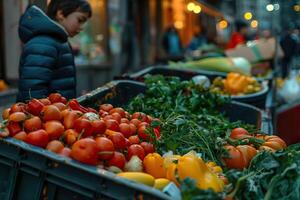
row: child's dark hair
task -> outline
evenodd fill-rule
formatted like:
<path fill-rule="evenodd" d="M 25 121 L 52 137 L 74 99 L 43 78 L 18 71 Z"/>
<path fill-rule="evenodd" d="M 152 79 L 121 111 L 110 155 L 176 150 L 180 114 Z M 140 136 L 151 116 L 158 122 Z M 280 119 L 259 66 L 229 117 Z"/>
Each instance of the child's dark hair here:
<path fill-rule="evenodd" d="M 88 1 L 86 0 L 51 0 L 50 4 L 48 6 L 47 10 L 47 14 L 51 19 L 56 20 L 56 15 L 58 10 L 61 10 L 64 16 L 66 17 L 73 12 L 77 11 L 85 13 L 88 13 L 88 17 L 91 17 L 92 15 L 92 10 L 90 5 Z"/>

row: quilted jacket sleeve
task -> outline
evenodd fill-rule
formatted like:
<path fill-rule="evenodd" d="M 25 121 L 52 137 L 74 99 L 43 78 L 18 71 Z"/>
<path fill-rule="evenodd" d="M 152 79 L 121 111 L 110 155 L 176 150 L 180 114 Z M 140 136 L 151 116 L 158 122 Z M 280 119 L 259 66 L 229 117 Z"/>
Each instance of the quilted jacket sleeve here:
<path fill-rule="evenodd" d="M 55 41 L 48 38 L 42 37 L 37 37 L 27 42 L 24 47 L 20 61 L 19 72 L 19 90 L 18 101 L 23 101 L 27 100 L 31 98 L 41 98 L 46 97 L 49 93 L 49 85 L 52 79 L 53 74 L 52 72 L 56 64 L 58 57 L 58 52 L 56 46 Z"/>

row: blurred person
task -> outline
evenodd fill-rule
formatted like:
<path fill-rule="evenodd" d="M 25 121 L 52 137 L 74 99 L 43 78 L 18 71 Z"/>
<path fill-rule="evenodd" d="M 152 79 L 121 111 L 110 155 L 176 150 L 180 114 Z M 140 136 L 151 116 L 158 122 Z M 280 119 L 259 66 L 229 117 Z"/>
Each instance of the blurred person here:
<path fill-rule="evenodd" d="M 76 97 L 76 74 L 74 62 L 74 58 L 71 47 L 68 41 L 68 37 L 73 37 L 81 32 L 86 21 L 91 17 L 92 13 L 90 4 L 85 0 L 52 0 L 48 6 L 46 15 L 40 8 L 33 5 L 29 6 L 21 17 L 19 23 L 19 37 L 24 44 L 20 60 L 19 69 L 19 80 L 18 84 L 19 92 L 17 97 L 17 101 L 25 101 L 31 98 L 42 98 L 47 97 L 50 93 L 57 92 L 61 94 L 68 99 Z"/>
<path fill-rule="evenodd" d="M 286 78 L 289 74 L 291 67 L 291 62 L 293 58 L 297 53 L 297 47 L 299 43 L 299 40 L 297 34 L 297 30 L 295 30 L 295 26 L 293 23 L 289 23 L 285 28 L 286 31 L 283 34 L 280 40 L 280 44 L 282 49 L 284 53 L 284 55 L 282 59 L 282 63 L 281 74 L 283 78 Z"/>
<path fill-rule="evenodd" d="M 170 26 L 166 31 L 163 36 L 162 42 L 163 48 L 168 57 L 178 57 L 182 56 L 182 46 L 180 38 L 178 32 L 174 26 Z"/>
<path fill-rule="evenodd" d="M 188 45 L 187 50 L 191 50 L 192 51 L 196 50 L 200 47 L 208 43 L 207 42 L 206 32 L 203 28 L 200 32 L 199 28 L 196 28 L 194 35 L 191 40 L 189 44 Z"/>
<path fill-rule="evenodd" d="M 236 31 L 233 32 L 229 41 L 227 45 L 227 49 L 231 49 L 236 47 L 237 45 L 241 44 L 245 44 L 246 42 L 246 38 L 248 31 L 248 27 L 247 23 L 243 22 L 244 21 L 237 20 L 235 23 L 235 25 Z"/>

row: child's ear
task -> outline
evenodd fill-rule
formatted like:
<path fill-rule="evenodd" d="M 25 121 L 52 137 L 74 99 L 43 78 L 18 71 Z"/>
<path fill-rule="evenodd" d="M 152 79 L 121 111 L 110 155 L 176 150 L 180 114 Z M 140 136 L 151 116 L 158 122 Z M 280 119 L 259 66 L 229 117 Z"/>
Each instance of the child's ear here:
<path fill-rule="evenodd" d="M 63 15 L 63 11 L 62 10 L 58 10 L 56 14 L 56 20 L 59 22 L 63 20 L 64 20 L 65 16 Z"/>

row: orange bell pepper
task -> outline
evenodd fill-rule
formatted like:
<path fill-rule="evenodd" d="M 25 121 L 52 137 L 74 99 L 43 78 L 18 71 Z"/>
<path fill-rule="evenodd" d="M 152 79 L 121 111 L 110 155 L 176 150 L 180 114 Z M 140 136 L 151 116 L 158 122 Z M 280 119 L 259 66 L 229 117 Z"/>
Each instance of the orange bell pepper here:
<path fill-rule="evenodd" d="M 228 74 L 224 84 L 225 90 L 231 94 L 236 94 L 244 92 L 246 88 L 248 85 L 248 81 L 247 76 L 242 75 L 237 73 L 232 72 Z"/>
<path fill-rule="evenodd" d="M 164 159 L 157 153 L 150 153 L 144 158 L 143 162 L 144 168 L 146 172 L 156 178 L 165 178 L 166 176 L 166 172 L 164 166 Z"/>

